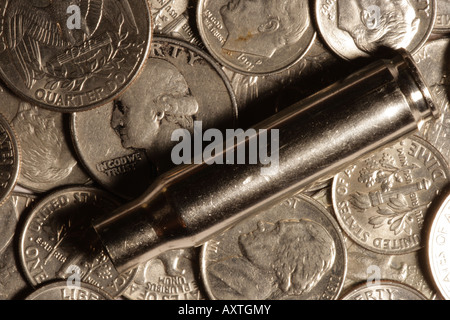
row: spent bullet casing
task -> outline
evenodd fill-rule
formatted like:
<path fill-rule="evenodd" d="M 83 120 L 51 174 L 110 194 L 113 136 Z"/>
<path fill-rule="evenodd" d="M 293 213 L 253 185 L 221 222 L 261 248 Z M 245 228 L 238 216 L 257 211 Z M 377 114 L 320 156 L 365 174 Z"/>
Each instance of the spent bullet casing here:
<path fill-rule="evenodd" d="M 319 179 L 330 177 L 362 156 L 416 131 L 420 123 L 438 115 L 428 89 L 411 56 L 402 49 L 394 59 L 377 61 L 350 76 L 299 102 L 258 124 L 255 129 L 279 129 L 278 172 L 274 175 L 261 175 L 264 164 L 202 164 L 181 166 L 164 174 L 142 196 L 93 223 L 95 230 L 118 271 L 124 271 L 143 263 L 167 250 L 201 245 L 215 235 L 245 218 L 258 212 L 299 191 Z"/>

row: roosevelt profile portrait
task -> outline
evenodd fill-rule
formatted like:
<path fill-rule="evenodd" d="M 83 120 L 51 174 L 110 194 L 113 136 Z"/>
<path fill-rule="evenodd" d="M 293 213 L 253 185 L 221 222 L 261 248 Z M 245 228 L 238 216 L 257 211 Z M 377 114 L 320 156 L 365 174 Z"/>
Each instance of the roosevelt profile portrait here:
<path fill-rule="evenodd" d="M 240 52 L 262 57 L 271 58 L 275 52 L 284 46 L 296 43 L 300 40 L 310 24 L 309 12 L 307 0 L 278 0 L 274 1 L 258 0 L 230 0 L 227 5 L 220 7 L 220 13 L 224 24 L 229 33 L 222 48 L 231 51 Z"/>

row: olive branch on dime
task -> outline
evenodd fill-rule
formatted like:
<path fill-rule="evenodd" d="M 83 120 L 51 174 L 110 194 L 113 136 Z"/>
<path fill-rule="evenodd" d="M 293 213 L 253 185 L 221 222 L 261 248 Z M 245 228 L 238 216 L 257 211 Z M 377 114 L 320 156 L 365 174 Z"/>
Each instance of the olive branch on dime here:
<path fill-rule="evenodd" d="M 389 198 L 389 201 L 385 207 L 378 206 L 377 212 L 379 215 L 370 217 L 368 223 L 372 225 L 374 229 L 379 228 L 384 225 L 388 225 L 390 231 L 394 231 L 395 236 L 403 232 L 411 236 L 413 232 L 412 228 L 412 224 L 415 220 L 415 212 L 428 208 L 428 204 L 416 207 L 409 206 L 405 196 L 402 194 L 397 194 L 397 196 Z"/>

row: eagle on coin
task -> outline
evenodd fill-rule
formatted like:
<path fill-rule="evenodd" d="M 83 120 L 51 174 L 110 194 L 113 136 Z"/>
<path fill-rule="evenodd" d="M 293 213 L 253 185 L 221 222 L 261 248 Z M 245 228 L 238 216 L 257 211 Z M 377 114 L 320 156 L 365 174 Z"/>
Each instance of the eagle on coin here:
<path fill-rule="evenodd" d="M 24 83 L 29 90 L 36 82 L 36 74 L 45 70 L 48 57 L 54 58 L 55 49 L 62 51 L 73 48 L 86 48 L 88 42 L 99 29 L 102 21 L 106 20 L 115 25 L 119 14 L 123 15 L 129 30 L 138 33 L 137 25 L 128 0 L 6 0 L 4 23 L 3 27 L 8 48 L 15 66 Z M 71 13 L 67 9 L 74 4 L 80 8 L 80 29 L 72 29 L 66 26 Z"/>

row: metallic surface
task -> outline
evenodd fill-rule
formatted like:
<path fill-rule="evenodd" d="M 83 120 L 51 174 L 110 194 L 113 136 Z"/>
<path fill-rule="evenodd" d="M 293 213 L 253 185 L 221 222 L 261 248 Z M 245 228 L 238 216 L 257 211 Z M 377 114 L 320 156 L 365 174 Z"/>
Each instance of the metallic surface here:
<path fill-rule="evenodd" d="M 36 192 L 44 192 L 57 187 L 72 184 L 85 184 L 91 181 L 76 158 L 70 140 L 67 120 L 63 114 L 34 106 L 19 98 L 7 89 L 4 85 L 0 84 L 0 99 L 2 103 L 2 114 L 13 127 L 15 135 L 21 150 L 20 169 L 17 183 L 23 187 Z"/>
<path fill-rule="evenodd" d="M 88 300 L 112 300 L 113 298 L 109 296 L 106 292 L 93 285 L 82 283 L 78 286 L 68 284 L 67 281 L 60 281 L 41 286 L 41 287 L 29 295 L 25 300 L 81 300 L 79 301 Z"/>
<path fill-rule="evenodd" d="M 400 141 L 393 145 L 366 156 L 348 166 L 334 177 L 332 191 L 333 206 L 340 226 L 355 242 L 369 250 L 385 254 L 404 254 L 419 250 L 423 245 L 422 236 L 426 219 L 430 206 L 440 193 L 450 182 L 450 169 L 441 155 L 431 144 L 416 136 L 411 136 Z"/>
<path fill-rule="evenodd" d="M 20 219 L 27 214 L 32 206 L 36 202 L 36 197 L 32 195 L 16 192 L 12 192 L 11 196 L 0 206 L 0 300 L 8 300 L 21 298 L 30 288 L 29 284 L 22 274 L 20 262 L 17 256 L 17 246 L 14 240 Z"/>
<path fill-rule="evenodd" d="M 226 129 L 235 127 L 238 119 L 235 96 L 228 79 L 212 58 L 197 48 L 183 41 L 161 37 L 154 37 L 149 61 L 142 72 L 140 78 L 131 86 L 129 90 L 111 104 L 85 112 L 72 114 L 72 135 L 77 154 L 92 177 L 107 189 L 126 199 L 133 199 L 142 194 L 156 177 L 174 166 L 171 160 L 171 150 L 177 142 L 170 140 L 174 130 L 182 128 L 193 132 L 193 121 L 202 121 L 203 129 L 212 128 Z M 167 105 L 160 104 L 165 99 L 170 102 Z M 181 122 L 178 118 L 184 118 L 190 120 Z"/>
<path fill-rule="evenodd" d="M 338 0 L 315 0 L 315 17 L 320 35 L 330 49 L 342 58 L 351 60 L 360 57 L 366 57 L 376 54 L 386 48 L 398 49 L 403 48 L 413 53 L 420 49 L 425 43 L 432 32 L 436 16 L 436 0 L 414 1 L 409 0 L 395 1 L 384 1 Z"/>
<path fill-rule="evenodd" d="M 14 128 L 10 125 L 5 117 L 0 113 L 0 205 L 8 198 L 15 187 L 16 186 L 19 175 L 21 164 L 20 148 Z"/>
<path fill-rule="evenodd" d="M 319 203 L 304 195 L 296 195 L 237 224 L 204 244 L 201 256 L 201 275 L 210 299 L 229 300 L 329 300 L 336 299 L 340 293 L 346 275 L 347 265 L 347 254 L 342 234 L 335 220 Z"/>
<path fill-rule="evenodd" d="M 450 66 L 448 58 L 450 51 L 450 39 L 440 39 L 429 42 L 413 56 L 423 75 L 425 82 L 427 83 L 434 98 L 435 103 L 440 113 L 439 117 L 425 124 L 420 130 L 419 135 L 431 143 L 442 155 L 450 166 L 450 101 L 449 96 L 450 80 Z"/>
<path fill-rule="evenodd" d="M 19 255 L 22 268 L 29 283 L 33 286 L 37 286 L 53 280 L 78 277 L 80 281 L 92 284 L 102 289 L 114 298 L 121 295 L 131 282 L 136 272 L 136 268 L 120 274 L 116 271 L 100 243 L 96 242 L 95 235 L 89 233 L 89 225 L 90 221 L 118 207 L 120 203 L 103 190 L 89 187 L 71 187 L 52 192 L 36 204 L 26 218 L 22 227 L 19 240 Z"/>
<path fill-rule="evenodd" d="M 196 165 L 177 168 L 161 177 L 142 197 L 120 208 L 108 216 L 94 222 L 94 227 L 117 269 L 121 271 L 127 270 L 167 250 L 200 245 L 213 236 L 243 219 L 295 193 L 320 178 L 332 175 L 360 157 L 416 131 L 418 123 L 436 116 L 436 109 L 426 86 L 411 57 L 401 50 L 394 60 L 379 60 L 349 77 L 298 103 L 259 124 L 256 129 L 279 129 L 278 171 L 273 175 L 262 175 L 261 170 L 265 165 Z"/>
<path fill-rule="evenodd" d="M 450 32 L 450 1 L 446 0 L 436 0 L 437 2 L 437 10 L 436 19 L 433 30 L 433 33 L 446 33 Z"/>
<path fill-rule="evenodd" d="M 379 283 L 373 284 L 365 284 L 358 286 L 344 296 L 343 296 L 341 300 L 428 300 L 422 294 L 413 288 L 403 284 L 397 282 L 391 281 L 380 281 Z"/>
<path fill-rule="evenodd" d="M 0 73 L 7 86 L 19 96 L 34 104 L 54 110 L 68 112 L 84 110 L 104 104 L 123 92 L 137 76 L 148 55 L 152 33 L 150 15 L 147 0 L 82 0 L 78 2 L 81 17 L 80 28 L 69 28 L 67 9 L 74 4 L 71 0 L 51 1 L 42 3 L 25 0 L 1 0 L 0 5 Z"/>
<path fill-rule="evenodd" d="M 357 285 L 363 283 L 377 279 L 390 280 L 407 285 L 417 290 L 428 299 L 432 300 L 437 298 L 437 292 L 433 285 L 425 268 L 424 249 L 407 254 L 380 254 L 366 249 L 344 235 L 345 242 L 346 242 L 348 262 L 347 274 L 342 292 L 347 292 Z"/>
<path fill-rule="evenodd" d="M 239 110 L 239 123 L 241 127 L 246 128 L 250 127 L 296 102 L 309 96 L 343 78 L 360 68 L 354 63 L 350 63 L 339 58 L 332 54 L 322 43 L 319 39 L 316 39 L 309 50 L 304 57 L 282 72 L 268 75 L 246 75 L 232 71 L 225 67 L 223 68 L 228 77 L 235 92 Z"/>
<path fill-rule="evenodd" d="M 189 249 L 171 250 L 166 252 L 154 258 L 139 266 L 136 275 L 131 283 L 123 294 L 125 298 L 133 300 L 204 300 L 205 296 L 200 279 L 199 252 L 198 248 L 187 248 Z"/>
<path fill-rule="evenodd" d="M 301 59 L 313 44 L 316 34 L 313 25 L 308 1 L 302 0 L 279 1 L 244 0 L 240 1 L 228 0 L 199 0 L 197 6 L 197 25 L 202 40 L 209 52 L 222 64 L 235 72 L 251 75 L 261 75 L 274 73 L 282 71 Z"/>
<path fill-rule="evenodd" d="M 177 39 L 184 40 L 203 49 L 204 46 L 196 29 L 195 20 L 191 18 L 194 15 L 198 0 L 148 0 L 151 9 L 152 21 L 154 24 L 154 33 L 157 35 L 166 36 Z"/>
<path fill-rule="evenodd" d="M 447 258 L 450 254 L 449 236 L 450 226 L 450 191 L 447 191 L 437 204 L 434 206 L 435 212 L 432 217 L 430 230 L 428 235 L 426 249 L 427 247 L 428 265 L 435 285 L 441 294 L 446 300 L 450 300 L 450 287 L 448 279 L 449 261 Z"/>

